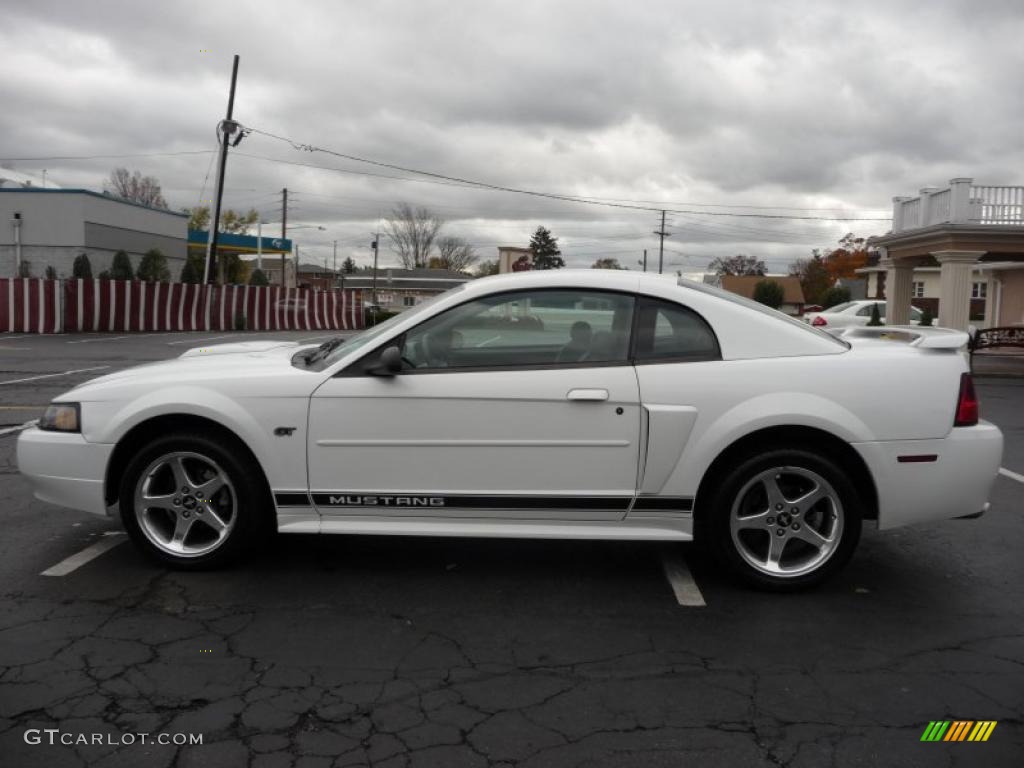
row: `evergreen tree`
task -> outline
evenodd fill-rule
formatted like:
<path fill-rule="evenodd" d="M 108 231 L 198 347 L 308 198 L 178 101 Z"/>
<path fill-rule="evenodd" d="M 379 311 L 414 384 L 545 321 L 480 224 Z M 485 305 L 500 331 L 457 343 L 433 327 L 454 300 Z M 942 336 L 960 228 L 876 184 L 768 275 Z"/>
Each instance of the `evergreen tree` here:
<path fill-rule="evenodd" d="M 129 256 L 124 250 L 118 250 L 114 255 L 111 265 L 110 270 L 111 279 L 118 280 L 132 280 L 134 276 L 133 269 Z"/>
<path fill-rule="evenodd" d="M 756 301 L 777 310 L 782 304 L 784 300 L 784 287 L 779 283 L 772 280 L 761 280 L 756 283 L 752 297 Z"/>
<path fill-rule="evenodd" d="M 51 265 L 47 265 L 45 272 L 45 278 L 49 280 L 54 280 L 58 278 L 57 270 Z"/>
<path fill-rule="evenodd" d="M 88 257 L 85 253 L 80 253 L 73 262 L 72 275 L 75 278 L 92 279 L 92 273 L 91 264 Z"/>
<path fill-rule="evenodd" d="M 868 323 L 866 324 L 869 326 L 882 326 L 883 324 L 880 319 L 879 306 L 880 304 L 876 303 L 872 305 L 871 315 Z"/>
<path fill-rule="evenodd" d="M 357 265 L 351 257 L 347 257 L 342 264 L 342 272 L 346 274 L 351 274 L 357 272 Z"/>
<path fill-rule="evenodd" d="M 558 246 L 558 239 L 552 236 L 550 231 L 543 226 L 539 226 L 530 240 L 530 248 L 532 255 L 533 269 L 542 270 L 563 268 L 565 263 L 561 256 L 561 252 Z"/>
<path fill-rule="evenodd" d="M 258 286 L 266 286 L 270 284 L 265 274 L 262 269 L 257 268 L 252 271 L 249 281 L 249 285 Z"/>
<path fill-rule="evenodd" d="M 154 248 L 147 251 L 140 262 L 137 273 L 138 279 L 149 282 L 168 282 L 170 279 L 170 271 L 167 265 L 167 260 L 165 256 L 159 249 Z"/>
<path fill-rule="evenodd" d="M 183 283 L 199 284 L 202 280 L 203 274 L 203 261 L 205 257 L 203 255 L 190 253 L 187 257 L 180 274 L 179 281 Z"/>

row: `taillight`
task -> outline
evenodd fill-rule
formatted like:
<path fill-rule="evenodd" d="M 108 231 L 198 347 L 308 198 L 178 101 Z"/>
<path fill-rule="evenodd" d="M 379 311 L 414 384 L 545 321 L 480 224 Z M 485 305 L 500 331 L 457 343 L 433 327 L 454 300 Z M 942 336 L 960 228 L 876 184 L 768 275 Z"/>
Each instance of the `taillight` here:
<path fill-rule="evenodd" d="M 954 427 L 973 426 L 978 423 L 979 415 L 979 403 L 975 391 L 971 374 L 963 373 L 961 377 L 960 386 L 954 422 Z"/>
<path fill-rule="evenodd" d="M 814 318 L 811 323 L 812 326 L 819 327 L 827 325 L 827 321 L 823 317 L 819 315 Z"/>

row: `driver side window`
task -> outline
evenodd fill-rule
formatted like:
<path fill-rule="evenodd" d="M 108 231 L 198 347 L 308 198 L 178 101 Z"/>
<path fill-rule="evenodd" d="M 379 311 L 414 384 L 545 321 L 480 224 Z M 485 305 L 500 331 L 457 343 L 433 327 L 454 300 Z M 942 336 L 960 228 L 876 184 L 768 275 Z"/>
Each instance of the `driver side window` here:
<path fill-rule="evenodd" d="M 461 305 L 423 323 L 406 334 L 402 346 L 403 363 L 407 369 L 425 370 L 470 369 L 525 366 L 578 366 L 627 363 L 634 300 L 631 296 L 609 292 L 561 289 L 520 291 L 490 296 Z"/>

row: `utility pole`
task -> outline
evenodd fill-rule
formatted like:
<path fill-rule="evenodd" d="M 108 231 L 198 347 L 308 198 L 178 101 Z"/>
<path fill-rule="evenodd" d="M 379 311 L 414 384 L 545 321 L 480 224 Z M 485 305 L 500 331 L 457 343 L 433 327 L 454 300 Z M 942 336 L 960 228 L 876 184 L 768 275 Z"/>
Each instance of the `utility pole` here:
<path fill-rule="evenodd" d="M 379 244 L 379 231 L 374 234 L 374 239 L 371 245 L 374 253 L 373 272 L 371 291 L 371 299 L 372 303 L 376 308 L 377 300 L 377 294 L 376 290 L 378 266 Z M 374 309 L 374 318 L 376 315 L 376 309 Z"/>
<path fill-rule="evenodd" d="M 288 192 L 287 188 L 282 188 L 282 218 L 281 235 L 282 241 L 286 239 L 287 223 L 287 208 Z M 286 253 L 282 248 L 280 260 L 281 268 L 281 288 L 286 287 L 285 273 L 286 265 Z"/>
<path fill-rule="evenodd" d="M 647 272 L 647 249 L 644 249 L 643 254 L 643 272 Z"/>
<path fill-rule="evenodd" d="M 221 210 L 227 156 L 230 136 L 238 129 L 238 124 L 232 120 L 239 59 L 237 53 L 233 59 L 233 64 L 226 118 L 218 126 L 218 131 L 220 142 L 220 154 L 217 178 L 215 204 L 210 223 L 210 233 L 208 239 L 206 261 L 204 269 L 204 284 L 209 282 L 213 259 L 217 257 L 218 228 Z M 217 259 L 219 265 L 218 274 L 220 283 L 224 282 L 224 266 L 221 260 Z"/>
<path fill-rule="evenodd" d="M 337 241 L 336 238 L 333 242 L 333 264 L 332 287 L 336 287 L 337 281 Z"/>
<path fill-rule="evenodd" d="M 666 210 L 661 210 L 661 225 L 660 229 L 653 232 L 660 236 L 658 272 L 660 275 L 663 270 L 664 238 L 672 235 L 665 231 L 665 226 Z"/>

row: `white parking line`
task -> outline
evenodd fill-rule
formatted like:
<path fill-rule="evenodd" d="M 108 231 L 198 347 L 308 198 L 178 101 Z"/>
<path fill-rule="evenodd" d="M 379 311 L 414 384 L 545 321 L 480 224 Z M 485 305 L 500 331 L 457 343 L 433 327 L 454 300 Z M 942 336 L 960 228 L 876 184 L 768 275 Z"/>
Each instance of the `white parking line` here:
<path fill-rule="evenodd" d="M 999 474 L 1014 480 L 1021 483 L 1024 483 L 1024 475 L 1014 472 L 1004 468 L 999 468 Z"/>
<path fill-rule="evenodd" d="M 130 336 L 105 336 L 103 337 L 66 341 L 66 343 L 71 344 L 92 343 L 112 341 L 117 340 L 131 338 Z"/>
<path fill-rule="evenodd" d="M 665 575 L 675 595 L 678 604 L 682 606 L 695 607 L 705 607 L 706 603 L 699 588 L 694 580 L 684 559 L 679 551 L 678 547 L 665 547 L 662 551 L 662 564 Z"/>
<path fill-rule="evenodd" d="M 20 383 L 47 378 L 63 376 L 86 372 L 106 369 L 111 366 L 98 366 L 89 368 L 72 370 L 58 373 L 48 374 L 29 377 L 21 379 L 2 381 L 0 385 Z"/>
<path fill-rule="evenodd" d="M 0 429 L 0 436 L 22 431 L 35 425 L 39 421 L 36 419 L 27 422 L 21 425 L 2 429 Z"/>
<path fill-rule="evenodd" d="M 177 341 L 167 342 L 168 345 L 174 345 L 190 343 L 198 343 L 211 340 L 228 338 L 236 334 L 227 334 L 218 336 L 202 338 L 191 338 Z"/>
<path fill-rule="evenodd" d="M 63 560 L 57 564 L 41 572 L 41 576 L 65 576 L 103 554 L 126 540 L 123 537 L 124 531 L 106 532 L 103 538 L 79 552 Z"/>

